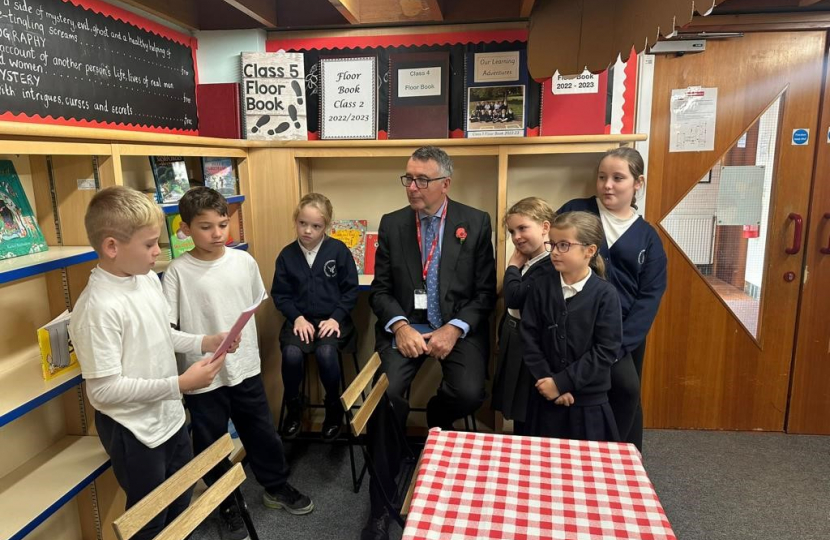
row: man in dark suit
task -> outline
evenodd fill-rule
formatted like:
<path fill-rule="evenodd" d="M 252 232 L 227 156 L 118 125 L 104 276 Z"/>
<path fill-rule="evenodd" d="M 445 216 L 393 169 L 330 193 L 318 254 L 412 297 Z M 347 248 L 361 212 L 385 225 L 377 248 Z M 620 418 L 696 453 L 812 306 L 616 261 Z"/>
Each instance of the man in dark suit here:
<path fill-rule="evenodd" d="M 382 360 L 381 370 L 390 379 L 387 393 L 395 413 L 391 419 L 379 407 L 370 426 L 370 448 L 379 478 L 371 478 L 372 513 L 361 539 L 386 540 L 389 521 L 378 482 L 392 488 L 388 478 L 394 478 L 399 466 L 400 450 L 394 443 L 392 421 L 405 429 L 410 404 L 404 395 L 427 357 L 439 359 L 443 373 L 442 383 L 426 408 L 428 426 L 451 429 L 454 421 L 475 412 L 485 399 L 484 387 L 489 353 L 489 318 L 496 301 L 496 274 L 489 214 L 447 198 L 453 175 L 452 161 L 442 149 L 424 146 L 412 154 L 402 180 L 410 205 L 382 217 L 379 229 L 374 275 L 369 301 L 378 321 L 376 327 L 376 348 Z"/>

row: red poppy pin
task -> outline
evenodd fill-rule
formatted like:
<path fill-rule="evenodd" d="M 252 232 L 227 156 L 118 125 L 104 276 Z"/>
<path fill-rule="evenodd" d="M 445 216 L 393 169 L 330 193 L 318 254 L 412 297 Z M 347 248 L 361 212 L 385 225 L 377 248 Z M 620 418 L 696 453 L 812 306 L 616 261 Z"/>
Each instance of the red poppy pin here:
<path fill-rule="evenodd" d="M 462 246 L 467 237 L 467 232 L 465 228 L 463 227 L 458 227 L 455 233 L 456 238 L 461 242 Z"/>

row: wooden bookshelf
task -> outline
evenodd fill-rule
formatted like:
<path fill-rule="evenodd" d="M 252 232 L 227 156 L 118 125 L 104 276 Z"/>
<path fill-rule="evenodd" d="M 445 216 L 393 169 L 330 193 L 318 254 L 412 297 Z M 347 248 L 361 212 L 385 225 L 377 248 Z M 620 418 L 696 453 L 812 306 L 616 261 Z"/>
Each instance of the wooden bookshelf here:
<path fill-rule="evenodd" d="M 4 365 L 10 366 L 0 373 L 0 427 L 19 418 L 48 401 L 81 383 L 80 369 L 76 368 L 48 381 L 43 379 L 39 346 L 36 344 L 11 357 L 4 355 Z"/>
<path fill-rule="evenodd" d="M 28 534 L 87 486 L 109 467 L 109 459 L 97 437 L 91 436 L 67 436 L 34 457 L 23 465 L 0 479 L 0 506 L 3 510 L 3 518 L 0 522 L 0 540 L 19 540 Z"/>
<path fill-rule="evenodd" d="M 30 277 L 58 269 L 67 267 L 97 259 L 98 257 L 94 250 L 88 246 L 49 246 L 48 250 L 44 252 L 7 259 L 0 260 L 0 284 Z"/>

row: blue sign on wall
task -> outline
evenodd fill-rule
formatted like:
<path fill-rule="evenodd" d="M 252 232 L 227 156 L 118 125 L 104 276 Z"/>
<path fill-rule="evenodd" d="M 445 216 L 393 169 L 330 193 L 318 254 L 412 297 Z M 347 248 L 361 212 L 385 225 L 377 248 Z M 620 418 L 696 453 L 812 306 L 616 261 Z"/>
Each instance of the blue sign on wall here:
<path fill-rule="evenodd" d="M 799 129 L 793 129 L 792 142 L 793 145 L 807 145 L 809 141 L 809 129 L 799 128 Z"/>

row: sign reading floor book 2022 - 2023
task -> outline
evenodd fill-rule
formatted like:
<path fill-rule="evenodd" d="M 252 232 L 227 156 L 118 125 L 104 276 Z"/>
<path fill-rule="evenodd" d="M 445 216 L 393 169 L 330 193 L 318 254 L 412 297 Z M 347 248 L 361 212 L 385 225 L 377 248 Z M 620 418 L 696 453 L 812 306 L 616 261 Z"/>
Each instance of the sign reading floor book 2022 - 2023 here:
<path fill-rule="evenodd" d="M 0 5 L 0 114 L 29 120 L 49 117 L 77 124 L 100 123 L 195 133 L 198 128 L 195 95 L 195 74 L 191 38 L 105 3 L 86 0 L 1 0 Z"/>

